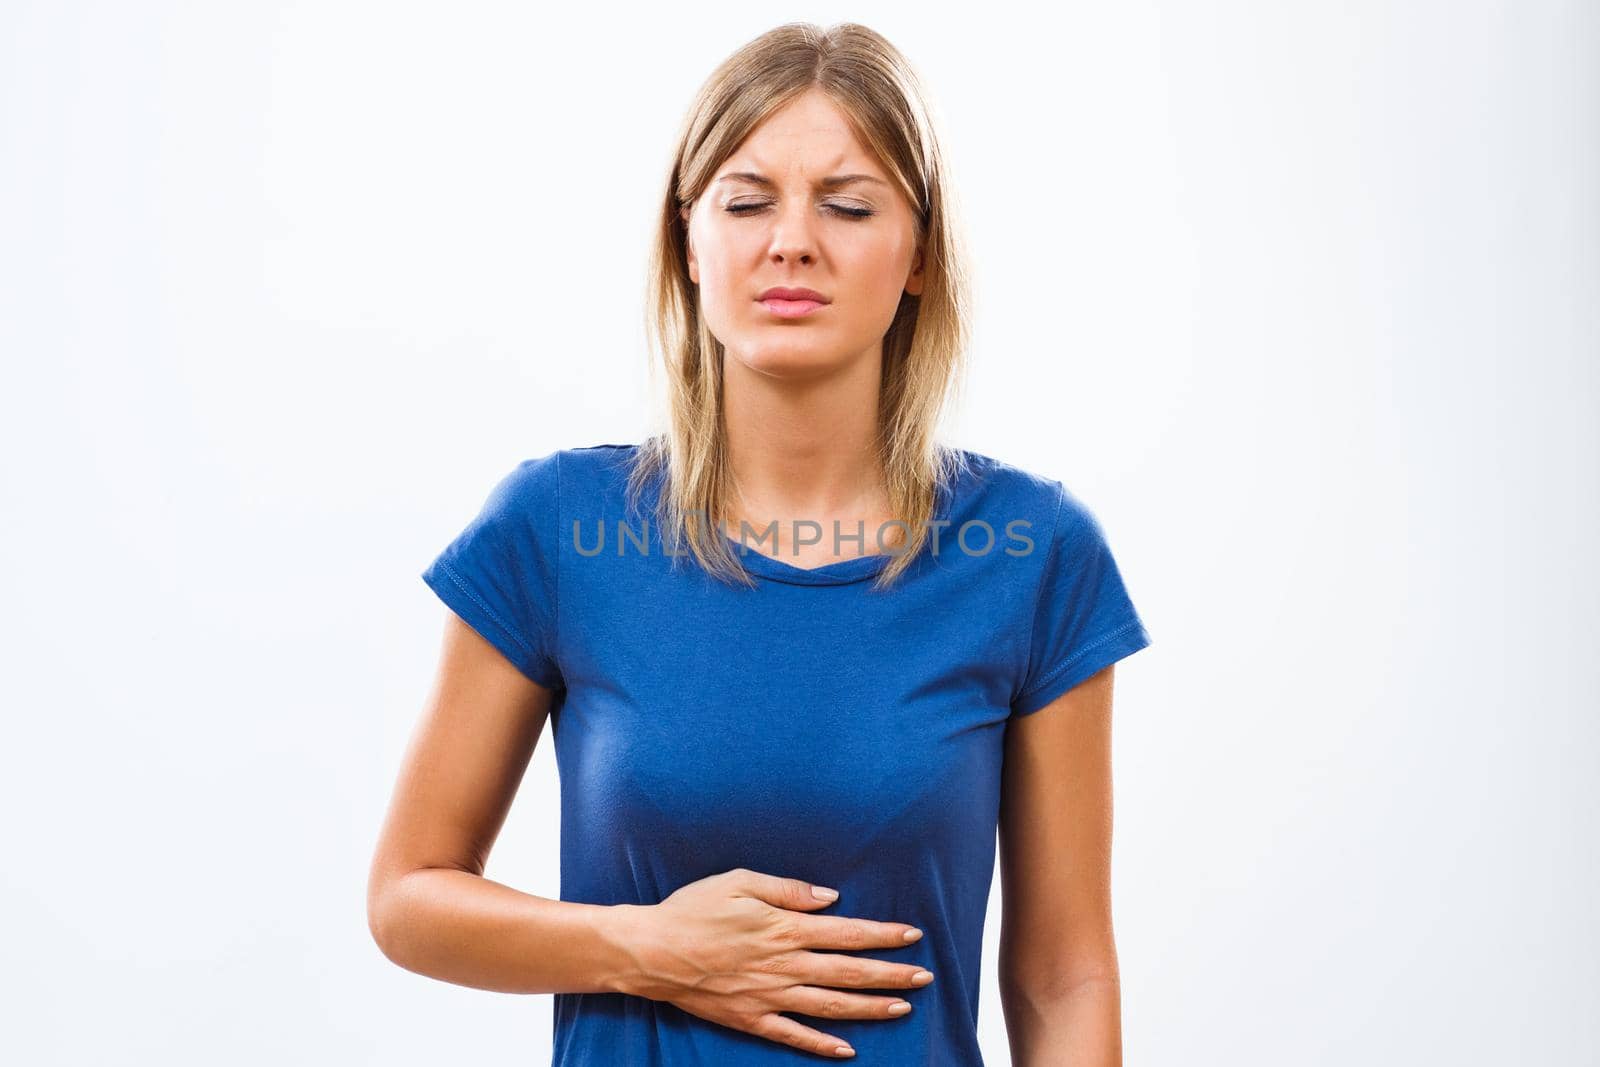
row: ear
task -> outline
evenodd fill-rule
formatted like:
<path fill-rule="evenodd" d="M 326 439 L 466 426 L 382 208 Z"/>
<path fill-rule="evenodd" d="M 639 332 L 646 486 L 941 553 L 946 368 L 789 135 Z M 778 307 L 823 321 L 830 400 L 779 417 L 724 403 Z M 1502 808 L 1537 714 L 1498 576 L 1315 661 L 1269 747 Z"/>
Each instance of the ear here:
<path fill-rule="evenodd" d="M 914 296 L 920 296 L 925 280 L 924 269 L 924 253 L 920 247 L 916 254 L 911 272 L 908 276 L 905 286 L 905 293 Z"/>
<path fill-rule="evenodd" d="M 697 259 L 694 252 L 692 238 L 690 232 L 690 223 L 691 211 L 689 205 L 680 207 L 680 217 L 684 224 L 686 253 L 687 251 L 687 268 L 691 280 L 695 285 L 699 284 Z"/>

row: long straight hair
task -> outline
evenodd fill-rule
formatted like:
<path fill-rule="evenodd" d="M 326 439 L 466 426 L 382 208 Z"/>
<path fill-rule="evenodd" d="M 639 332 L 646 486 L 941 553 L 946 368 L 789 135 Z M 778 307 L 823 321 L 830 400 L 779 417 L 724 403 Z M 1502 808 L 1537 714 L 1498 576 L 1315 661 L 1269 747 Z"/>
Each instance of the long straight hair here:
<path fill-rule="evenodd" d="M 696 288 L 688 273 L 685 210 L 701 195 L 721 165 L 766 118 L 811 88 L 821 89 L 846 114 L 860 140 L 873 151 L 915 210 L 917 243 L 923 254 L 924 286 L 919 297 L 904 293 L 883 341 L 879 418 L 873 441 L 894 513 L 905 527 L 875 588 L 885 588 L 910 566 L 927 540 L 940 495 L 960 475 L 962 455 L 936 440 L 936 430 L 948 398 L 964 381 L 971 303 L 967 259 L 931 109 L 912 66 L 884 37 L 859 24 L 843 23 L 827 28 L 795 21 L 768 31 L 730 54 L 701 86 L 679 129 L 650 258 L 646 305 L 646 334 L 662 361 L 668 386 L 669 425 L 638 448 L 628 487 L 634 500 L 653 479 L 661 479 L 656 521 L 663 538 L 686 548 L 707 572 L 726 581 L 754 584 L 720 526 L 732 489 L 722 411 L 724 346 L 710 333 L 699 311 Z"/>

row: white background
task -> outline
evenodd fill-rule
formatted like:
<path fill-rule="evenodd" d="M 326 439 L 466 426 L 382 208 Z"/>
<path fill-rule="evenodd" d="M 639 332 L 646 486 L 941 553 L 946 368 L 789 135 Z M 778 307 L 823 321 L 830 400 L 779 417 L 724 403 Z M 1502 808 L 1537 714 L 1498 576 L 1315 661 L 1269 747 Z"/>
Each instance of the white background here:
<path fill-rule="evenodd" d="M 1596 6 L 1554 2 L 1160 3 L 932 8 L 919 4 L 546 10 L 527 4 L 9 2 L 0 7 L 0 333 L 5 523 L 3 986 L 12 1063 L 547 1063 L 552 998 L 490 994 L 422 978 L 386 961 L 365 927 L 364 877 L 397 765 L 434 670 L 444 611 L 418 575 L 516 461 L 562 447 L 638 440 L 652 412 L 641 321 L 645 254 L 671 135 L 698 82 L 734 47 L 787 18 L 861 20 L 899 44 L 930 83 L 976 255 L 980 304 L 973 374 L 946 439 L 1064 481 L 1100 516 L 1155 643 L 1117 672 L 1115 904 L 1129 1064 L 1592 1064 L 1600 1054 L 1596 756 L 1600 190 Z M 557 772 L 547 732 L 488 873 L 538 895 L 557 895 Z M 998 883 L 987 926 L 981 1037 L 990 1064 L 1008 1063 L 994 970 Z"/>

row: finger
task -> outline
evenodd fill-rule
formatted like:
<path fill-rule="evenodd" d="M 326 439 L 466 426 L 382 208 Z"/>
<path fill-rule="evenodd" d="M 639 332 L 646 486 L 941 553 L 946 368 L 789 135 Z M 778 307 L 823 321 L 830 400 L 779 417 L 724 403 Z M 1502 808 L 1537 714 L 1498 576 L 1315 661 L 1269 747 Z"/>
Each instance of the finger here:
<path fill-rule="evenodd" d="M 771 1011 L 760 1017 L 748 1032 L 805 1051 L 811 1052 L 837 1059 L 853 1056 L 855 1051 L 843 1040 L 829 1035 Z"/>
<path fill-rule="evenodd" d="M 832 948 L 855 950 L 905 946 L 918 940 L 922 935 L 920 930 L 908 924 L 878 921 L 844 916 L 796 915 L 791 918 L 798 932 L 797 944 L 810 948 Z"/>
<path fill-rule="evenodd" d="M 807 985 L 856 989 L 886 989 L 921 988 L 933 982 L 933 973 L 916 964 L 902 964 L 845 954 L 801 951 L 784 960 L 783 973 L 796 981 Z"/>
<path fill-rule="evenodd" d="M 796 985 L 768 994 L 768 999 L 774 1002 L 783 1010 L 829 1019 L 886 1019 L 902 1017 L 912 1010 L 910 1002 L 902 998 L 891 996 L 876 996 L 805 985 Z"/>
<path fill-rule="evenodd" d="M 743 868 L 738 868 L 729 872 L 739 893 L 757 898 L 777 907 L 794 910 L 826 907 L 837 898 L 837 892 L 828 889 L 833 895 L 826 899 L 814 893 L 813 889 L 827 889 L 827 887 L 816 887 L 807 881 L 762 873 Z"/>

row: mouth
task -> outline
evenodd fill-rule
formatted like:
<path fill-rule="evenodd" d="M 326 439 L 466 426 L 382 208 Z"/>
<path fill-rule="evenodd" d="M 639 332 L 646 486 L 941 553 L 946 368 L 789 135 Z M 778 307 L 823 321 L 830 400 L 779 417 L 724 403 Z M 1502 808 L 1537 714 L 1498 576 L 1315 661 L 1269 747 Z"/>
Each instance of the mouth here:
<path fill-rule="evenodd" d="M 796 318 L 809 315 L 827 304 L 828 300 L 816 291 L 804 288 L 773 287 L 761 294 L 759 302 L 773 314 L 783 318 Z"/>
<path fill-rule="evenodd" d="M 822 302 L 810 299 L 793 299 L 767 298 L 759 301 L 771 314 L 783 318 L 800 318 L 811 314 L 826 305 Z"/>

